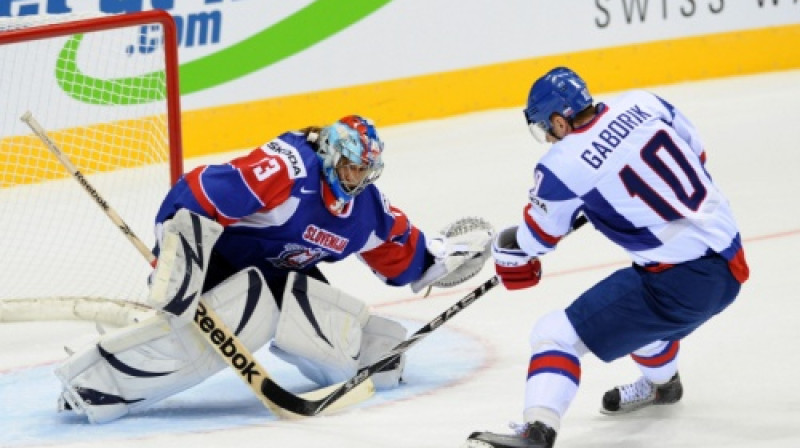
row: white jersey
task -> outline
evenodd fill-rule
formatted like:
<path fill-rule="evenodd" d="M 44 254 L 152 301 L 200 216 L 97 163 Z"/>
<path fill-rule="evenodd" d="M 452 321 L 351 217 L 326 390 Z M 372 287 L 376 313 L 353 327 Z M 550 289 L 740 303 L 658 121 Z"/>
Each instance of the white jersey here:
<path fill-rule="evenodd" d="M 631 91 L 603 104 L 598 104 L 597 116 L 552 146 L 539 162 L 534 171 L 535 186 L 530 190 L 530 203 L 524 211 L 524 224 L 519 227 L 517 240 L 524 251 L 537 256 L 552 250 L 560 238 L 567 232 L 578 213 L 583 212 L 597 229 L 628 252 L 635 263 L 645 266 L 661 263 L 678 263 L 698 258 L 711 252 L 719 253 L 730 261 L 741 247 L 738 229 L 727 200 L 715 185 L 704 167 L 705 152 L 697 131 L 684 115 L 660 97 L 644 91 Z"/>

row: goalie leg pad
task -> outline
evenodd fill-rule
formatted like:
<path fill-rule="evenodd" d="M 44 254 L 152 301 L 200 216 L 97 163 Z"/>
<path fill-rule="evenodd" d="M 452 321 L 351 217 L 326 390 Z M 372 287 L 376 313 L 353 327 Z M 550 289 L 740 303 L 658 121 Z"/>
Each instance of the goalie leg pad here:
<path fill-rule="evenodd" d="M 188 320 L 193 316 L 197 306 L 197 299 L 200 295 L 212 249 L 223 229 L 220 224 L 182 208 L 173 218 L 165 222 L 163 228 L 158 230 L 163 232 L 160 245 L 160 253 L 157 266 L 152 276 L 148 300 L 150 305 L 157 309 L 162 309 L 176 316 L 182 316 Z"/>
<path fill-rule="evenodd" d="M 130 412 L 149 407 L 160 400 L 197 384 L 227 366 L 194 325 L 170 315 L 160 314 L 134 325 L 122 328 L 101 337 L 97 344 L 72 356 L 55 370 L 65 389 L 61 401 L 68 404 L 69 409 L 88 416 L 90 423 L 102 423 L 119 418 Z M 223 321 L 232 328 L 243 343 L 253 352 L 264 345 L 274 336 L 278 318 L 278 309 L 266 283 L 256 269 L 247 269 L 236 274 L 204 295 L 204 302 L 216 310 Z"/>
<path fill-rule="evenodd" d="M 368 309 L 364 303 L 324 283 L 301 274 L 291 273 L 288 278 L 275 338 L 270 349 L 274 354 L 297 367 L 304 376 L 322 386 L 326 386 L 349 379 L 357 372 L 362 341 L 362 327 L 366 324 L 369 317 Z"/>
<path fill-rule="evenodd" d="M 381 316 L 371 315 L 363 330 L 361 350 L 362 355 L 359 364 L 359 369 L 368 366 L 382 359 L 395 347 L 407 338 L 407 329 L 397 322 Z M 388 389 L 398 386 L 401 381 L 406 359 L 403 353 L 399 358 L 372 376 L 375 387 L 379 389 Z"/>
<path fill-rule="evenodd" d="M 115 378 L 115 371 L 109 363 L 117 363 L 117 359 L 100 345 L 105 341 L 112 346 L 133 348 L 141 342 L 166 337 L 171 331 L 167 319 L 161 316 L 154 316 L 146 320 L 103 336 L 97 344 L 75 353 L 54 371 L 65 388 L 59 400 L 59 410 L 69 409 L 79 414 L 85 414 L 91 423 L 104 423 L 122 417 L 129 412 L 129 405 L 138 401 L 124 398 Z M 103 357 L 108 356 L 108 360 Z"/>

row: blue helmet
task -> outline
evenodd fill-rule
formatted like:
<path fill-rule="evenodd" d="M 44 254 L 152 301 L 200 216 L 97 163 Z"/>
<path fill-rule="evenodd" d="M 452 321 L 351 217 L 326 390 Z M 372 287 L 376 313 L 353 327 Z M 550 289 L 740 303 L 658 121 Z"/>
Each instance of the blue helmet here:
<path fill-rule="evenodd" d="M 369 120 L 357 115 L 350 115 L 321 130 L 319 139 L 319 149 L 317 153 L 322 162 L 323 173 L 340 206 L 344 205 L 375 181 L 381 175 L 383 168 L 382 154 L 384 146 L 378 135 L 373 123 Z M 340 179 L 340 172 L 337 168 L 354 170 L 358 172 L 352 179 Z"/>
<path fill-rule="evenodd" d="M 527 104 L 524 113 L 530 129 L 535 138 L 540 141 L 544 142 L 544 134 L 552 132 L 550 118 L 554 112 L 570 120 L 579 112 L 585 109 L 593 104 L 593 100 L 584 81 L 571 69 L 564 67 L 556 67 L 535 81 L 530 91 Z"/>

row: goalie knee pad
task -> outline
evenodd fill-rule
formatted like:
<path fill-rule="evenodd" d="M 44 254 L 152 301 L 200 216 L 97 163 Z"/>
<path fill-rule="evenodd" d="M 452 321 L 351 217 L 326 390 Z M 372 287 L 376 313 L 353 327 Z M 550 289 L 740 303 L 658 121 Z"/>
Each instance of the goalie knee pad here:
<path fill-rule="evenodd" d="M 170 315 L 159 314 L 137 324 L 107 333 L 94 345 L 72 356 L 55 370 L 65 389 L 60 401 L 62 409 L 69 409 L 86 415 L 93 424 L 114 420 L 134 410 L 146 408 L 160 400 L 197 384 L 227 365 L 210 345 L 195 325 Z M 278 318 L 277 306 L 264 280 L 256 269 L 247 269 L 236 274 L 204 295 L 204 302 L 214 309 L 224 322 L 233 329 L 241 341 L 251 350 L 256 350 L 265 344 L 274 336 Z M 224 352 L 226 342 L 222 341 L 221 347 Z"/>
<path fill-rule="evenodd" d="M 193 316 L 197 305 L 197 299 L 200 295 L 212 249 L 223 229 L 220 224 L 182 208 L 158 230 L 164 232 L 160 240 L 160 253 L 156 268 L 151 277 L 149 304 L 155 308 L 164 310 L 176 316 L 182 316 L 188 320 Z"/>
<path fill-rule="evenodd" d="M 282 307 L 275 337 L 271 349 L 273 353 L 297 367 L 303 375 L 318 384 L 324 386 L 347 380 L 357 372 L 362 340 L 362 329 L 369 317 L 369 313 L 364 303 L 324 283 L 301 274 L 291 273 L 288 278 L 282 301 Z"/>
<path fill-rule="evenodd" d="M 379 316 L 371 315 L 363 330 L 360 361 L 359 368 L 366 367 L 379 361 L 387 355 L 396 346 L 406 340 L 407 330 L 398 322 Z M 406 358 L 403 354 L 371 377 L 377 389 L 386 389 L 398 386 L 402 378 Z"/>

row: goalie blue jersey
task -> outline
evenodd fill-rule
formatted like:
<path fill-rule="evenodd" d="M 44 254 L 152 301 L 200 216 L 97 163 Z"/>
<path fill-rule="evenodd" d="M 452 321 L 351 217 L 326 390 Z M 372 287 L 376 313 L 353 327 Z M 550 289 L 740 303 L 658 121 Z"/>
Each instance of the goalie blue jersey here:
<path fill-rule="evenodd" d="M 248 154 L 224 164 L 199 166 L 183 176 L 167 195 L 156 217 L 156 230 L 181 207 L 213 219 L 224 226 L 224 231 L 213 249 L 234 267 L 240 269 L 255 265 L 267 274 L 276 270 L 304 271 L 320 262 L 335 262 L 355 253 L 385 282 L 392 285 L 403 285 L 418 279 L 424 270 L 426 247 L 424 234 L 412 224 L 403 212 L 392 206 L 374 185 L 370 185 L 341 210 L 333 210 L 334 196 L 322 175 L 321 162 L 303 133 L 285 133 Z"/>
<path fill-rule="evenodd" d="M 667 266 L 699 258 L 713 252 L 729 260 L 734 275 L 742 282 L 748 276 L 738 228 L 727 200 L 706 171 L 704 147 L 696 129 L 680 111 L 656 95 L 643 91 L 631 91 L 604 104 L 599 103 L 597 117 L 552 145 L 534 169 L 534 185 L 529 194 L 530 200 L 523 213 L 524 224 L 519 227 L 517 238 L 522 248 L 531 255 L 540 255 L 550 251 L 569 229 L 577 214 L 583 212 L 596 228 L 612 241 L 626 250 L 636 264 L 645 267 Z"/>

